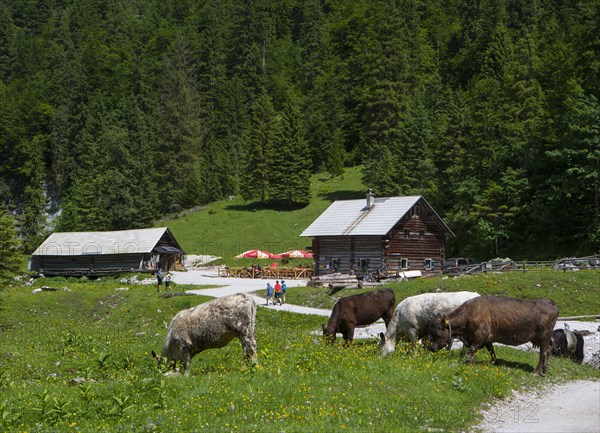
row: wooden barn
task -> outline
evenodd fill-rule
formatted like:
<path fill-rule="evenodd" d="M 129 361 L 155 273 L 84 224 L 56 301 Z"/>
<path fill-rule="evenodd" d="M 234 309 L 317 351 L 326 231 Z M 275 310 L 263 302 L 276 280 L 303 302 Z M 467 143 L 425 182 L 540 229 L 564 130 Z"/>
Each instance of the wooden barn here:
<path fill-rule="evenodd" d="M 334 272 L 364 274 L 368 272 L 381 272 L 390 275 L 411 270 L 419 270 L 425 273 L 433 273 L 441 271 L 441 265 L 445 258 L 445 241 L 454 235 L 450 229 L 422 196 L 411 196 L 378 198 L 369 190 L 366 200 L 352 200 L 334 201 L 300 236 L 313 237 L 312 248 L 317 276 Z"/>
<path fill-rule="evenodd" d="M 30 262 L 30 270 L 36 271 L 45 275 L 86 276 L 100 275 L 142 271 L 151 272 L 159 268 L 165 270 L 175 270 L 182 269 L 184 252 L 175 238 L 167 227 L 103 232 L 67 232 L 51 234 L 33 253 Z"/>

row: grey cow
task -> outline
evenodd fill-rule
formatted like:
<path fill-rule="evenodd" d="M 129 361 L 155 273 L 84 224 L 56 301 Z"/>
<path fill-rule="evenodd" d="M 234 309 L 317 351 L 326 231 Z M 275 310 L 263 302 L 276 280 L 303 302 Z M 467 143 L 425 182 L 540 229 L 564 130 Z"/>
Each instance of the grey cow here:
<path fill-rule="evenodd" d="M 195 307 L 178 312 L 172 320 L 162 348 L 162 356 L 157 356 L 153 350 L 152 354 L 160 363 L 164 360 L 173 362 L 174 369 L 177 361 L 181 361 L 182 365 L 181 373 L 188 376 L 192 356 L 208 349 L 224 347 L 235 337 L 239 338 L 243 349 L 244 358 L 257 364 L 257 350 L 255 334 L 256 310 L 256 304 L 251 296 L 239 293 L 206 302 Z"/>

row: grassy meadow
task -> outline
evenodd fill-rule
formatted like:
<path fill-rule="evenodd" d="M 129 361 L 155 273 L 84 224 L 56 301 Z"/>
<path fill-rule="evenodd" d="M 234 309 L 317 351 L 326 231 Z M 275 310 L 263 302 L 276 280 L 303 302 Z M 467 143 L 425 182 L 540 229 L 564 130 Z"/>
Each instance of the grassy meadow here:
<path fill-rule="evenodd" d="M 175 219 L 160 222 L 158 225 L 169 227 L 186 252 L 190 254 L 204 254 L 222 257 L 217 263 L 225 263 L 231 266 L 244 266 L 257 262 L 250 260 L 233 260 L 234 256 L 246 250 L 261 249 L 276 253 L 294 249 L 310 249 L 312 239 L 298 236 L 336 199 L 356 199 L 365 197 L 366 188 L 361 181 L 360 168 L 347 168 L 343 175 L 329 179 L 323 179 L 322 175 L 313 175 L 311 183 L 312 201 L 306 207 L 294 210 L 281 211 L 262 207 L 239 198 L 211 203 L 197 212 L 179 216 Z M 310 260 L 291 262 L 312 265 Z M 261 264 L 270 264 L 263 260 Z"/>
<path fill-rule="evenodd" d="M 478 410 L 484 402 L 508 396 L 515 389 L 580 378 L 600 378 L 600 372 L 564 359 L 551 358 L 549 373 L 543 378 L 530 375 L 539 355 L 499 346 L 497 353 L 502 362 L 494 367 L 484 350 L 473 367 L 464 365 L 457 351 L 432 353 L 402 343 L 393 355 L 381 358 L 374 339 L 355 342 L 351 347 L 324 344 L 316 333 L 324 318 L 258 308 L 257 318 L 258 366 L 244 364 L 238 340 L 223 349 L 207 351 L 193 358 L 190 377 L 167 377 L 150 356 L 150 350 L 160 350 L 169 321 L 177 311 L 209 300 L 199 296 L 159 297 L 152 286 L 129 285 L 127 291 L 115 290 L 123 286 L 116 277 L 94 280 L 47 278 L 36 280 L 34 287 L 10 286 L 0 292 L 0 432 L 314 432 L 318 431 L 381 432 L 450 432 L 466 430 L 476 422 Z M 431 278 L 393 285 L 398 299 L 422 291 L 476 289 L 480 292 L 518 294 L 529 299 L 549 292 L 566 314 L 598 312 L 598 273 L 538 274 L 523 274 L 508 274 L 451 279 Z M 328 307 L 336 300 L 321 289 L 293 288 L 288 291 L 288 302 Z M 32 294 L 31 290 L 42 285 L 70 290 Z M 560 296 L 563 286 L 571 295 Z M 344 290 L 335 295 L 351 294 Z"/>

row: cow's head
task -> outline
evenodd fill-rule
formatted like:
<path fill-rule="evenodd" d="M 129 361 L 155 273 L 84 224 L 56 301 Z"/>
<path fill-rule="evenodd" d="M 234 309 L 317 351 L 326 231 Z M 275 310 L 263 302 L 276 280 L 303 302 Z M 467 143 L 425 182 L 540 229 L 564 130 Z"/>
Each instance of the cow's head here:
<path fill-rule="evenodd" d="M 428 347 L 430 351 L 436 352 L 444 347 L 450 349 L 452 345 L 452 341 L 449 321 L 446 316 L 443 316 L 439 313 L 434 316 L 433 322 L 430 323 L 428 333 L 428 337 L 430 344 Z"/>
<path fill-rule="evenodd" d="M 378 347 L 381 351 L 382 356 L 384 356 L 392 353 L 396 350 L 395 349 L 396 342 L 394 338 L 388 339 L 387 339 L 385 334 L 383 332 L 379 333 L 379 338 Z"/>
<path fill-rule="evenodd" d="M 325 342 L 329 342 L 331 343 L 335 342 L 336 336 L 336 330 L 329 326 L 322 323 L 323 337 L 325 341 Z"/>
<path fill-rule="evenodd" d="M 152 357 L 157 361 L 158 366 L 161 371 L 167 370 L 164 375 L 175 375 L 179 374 L 176 364 L 175 360 L 171 361 L 170 367 L 169 365 L 169 361 L 166 357 L 156 354 L 152 349 L 151 353 Z"/>
<path fill-rule="evenodd" d="M 163 363 L 163 357 L 159 355 L 156 354 L 155 351 L 152 350 L 151 353 L 152 357 L 156 360 L 159 366 Z"/>

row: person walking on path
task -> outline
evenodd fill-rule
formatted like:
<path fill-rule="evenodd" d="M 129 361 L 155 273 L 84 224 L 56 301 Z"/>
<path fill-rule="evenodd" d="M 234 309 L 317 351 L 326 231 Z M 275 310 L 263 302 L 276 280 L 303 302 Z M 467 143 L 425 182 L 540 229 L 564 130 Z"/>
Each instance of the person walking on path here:
<path fill-rule="evenodd" d="M 286 302 L 286 297 L 287 285 L 283 279 L 281 283 L 282 287 L 282 303 L 285 304 Z"/>
<path fill-rule="evenodd" d="M 273 298 L 273 291 L 274 291 L 273 287 L 270 282 L 267 282 L 266 293 L 266 305 L 268 306 L 270 300 L 274 305 Z"/>
<path fill-rule="evenodd" d="M 282 305 L 282 287 L 278 280 L 277 280 L 274 288 L 275 292 L 275 303 L 276 301 L 278 305 Z"/>
<path fill-rule="evenodd" d="M 158 269 L 157 274 L 156 272 L 157 284 L 157 291 L 160 292 L 163 280 L 163 273 L 161 269 Z"/>

